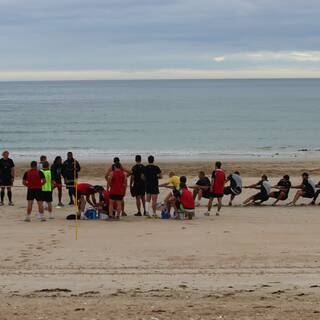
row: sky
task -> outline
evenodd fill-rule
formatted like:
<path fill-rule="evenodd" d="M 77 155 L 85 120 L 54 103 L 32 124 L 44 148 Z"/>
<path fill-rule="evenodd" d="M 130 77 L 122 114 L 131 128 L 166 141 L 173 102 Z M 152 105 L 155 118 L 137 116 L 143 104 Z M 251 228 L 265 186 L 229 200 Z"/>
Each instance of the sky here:
<path fill-rule="evenodd" d="M 233 78 L 289 78 L 320 77 L 320 0 L 314 0 L 63 0 L 0 0 L 0 80 L 55 80 L 100 79 Z"/>

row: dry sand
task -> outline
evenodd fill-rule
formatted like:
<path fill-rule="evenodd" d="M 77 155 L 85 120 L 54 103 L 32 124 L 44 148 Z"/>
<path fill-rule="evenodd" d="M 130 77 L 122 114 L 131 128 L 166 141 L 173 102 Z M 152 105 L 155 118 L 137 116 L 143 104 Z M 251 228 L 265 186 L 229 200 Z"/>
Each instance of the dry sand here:
<path fill-rule="evenodd" d="M 237 199 L 234 207 L 224 207 L 221 216 L 204 217 L 205 206 L 197 208 L 196 219 L 189 221 L 150 220 L 132 216 L 135 212 L 134 200 L 128 196 L 126 210 L 129 216 L 117 222 L 95 221 L 80 221 L 79 239 L 75 241 L 75 221 L 65 221 L 66 214 L 74 212 L 74 208 L 55 209 L 56 219 L 42 223 L 36 220 L 34 214 L 32 223 L 24 223 L 25 201 L 25 189 L 16 187 L 14 195 L 15 207 L 0 207 L 0 320 L 31 319 L 206 319 L 320 319 L 320 313 L 320 211 L 319 207 L 299 206 L 290 209 L 282 204 L 275 208 L 268 205 L 257 207 L 239 207 L 239 203 L 253 191 L 247 190 Z M 281 174 L 289 172 L 295 182 L 299 181 L 298 175 L 306 168 L 311 168 L 315 179 L 319 173 L 316 162 L 260 162 L 226 163 L 227 170 L 240 169 L 244 176 L 245 183 L 251 183 L 263 172 L 274 172 L 272 182 L 276 182 Z M 161 163 L 166 173 L 172 168 L 180 174 L 187 174 L 192 181 L 199 167 L 209 170 L 209 164 L 189 162 L 180 163 Z M 89 168 L 85 165 L 80 181 L 103 183 L 101 178 L 105 165 L 97 163 Z M 161 198 L 166 194 L 163 190 Z"/>

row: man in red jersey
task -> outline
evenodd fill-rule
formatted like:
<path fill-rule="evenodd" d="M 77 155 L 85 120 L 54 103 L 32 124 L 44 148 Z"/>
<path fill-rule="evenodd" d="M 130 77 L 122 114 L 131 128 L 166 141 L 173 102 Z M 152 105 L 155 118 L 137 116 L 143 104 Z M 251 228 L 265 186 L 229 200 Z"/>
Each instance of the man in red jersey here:
<path fill-rule="evenodd" d="M 40 221 L 46 221 L 44 214 L 43 204 L 42 197 L 42 186 L 46 183 L 45 177 L 43 173 L 37 169 L 37 162 L 32 160 L 29 170 L 24 173 L 23 178 L 23 182 L 22 180 L 23 185 L 27 187 L 27 214 L 25 218 L 26 223 L 31 221 L 30 215 L 31 215 L 34 200 L 36 200 L 38 205 L 39 217 Z"/>
<path fill-rule="evenodd" d="M 222 206 L 222 200 L 224 193 L 225 178 L 225 174 L 224 172 L 221 168 L 222 165 L 220 161 L 215 162 L 215 169 L 212 174 L 212 180 L 210 194 L 210 198 L 208 204 L 208 211 L 204 214 L 208 216 L 209 216 L 212 207 L 212 203 L 214 198 L 217 198 L 218 204 L 218 208 L 216 214 L 218 216 L 220 215 L 220 211 Z"/>
<path fill-rule="evenodd" d="M 115 162 L 113 171 L 109 174 L 108 179 L 108 189 L 110 193 L 109 208 L 109 217 L 112 218 L 112 214 L 115 203 L 116 205 L 117 210 L 116 208 L 117 213 L 116 218 L 119 219 L 120 217 L 122 204 L 126 189 L 127 185 L 127 179 L 123 169 L 120 163 L 116 163 Z"/>
<path fill-rule="evenodd" d="M 91 184 L 85 183 L 80 183 L 78 184 L 77 185 L 78 206 L 78 207 L 80 214 L 80 218 L 84 218 L 84 213 L 86 205 L 86 203 L 89 203 L 92 207 L 96 207 L 97 205 L 96 199 L 95 197 L 95 193 L 102 192 L 104 187 L 100 186 L 92 186 Z"/>

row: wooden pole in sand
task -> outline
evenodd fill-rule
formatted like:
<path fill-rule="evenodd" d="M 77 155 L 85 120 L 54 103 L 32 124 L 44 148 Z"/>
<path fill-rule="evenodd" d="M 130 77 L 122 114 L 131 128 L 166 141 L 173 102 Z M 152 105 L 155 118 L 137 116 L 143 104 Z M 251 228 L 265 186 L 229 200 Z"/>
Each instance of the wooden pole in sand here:
<path fill-rule="evenodd" d="M 76 240 L 78 240 L 78 216 L 79 212 L 78 201 L 77 182 L 77 173 L 76 169 L 77 169 L 76 163 L 77 163 L 75 158 L 74 161 L 74 180 L 75 198 L 75 206 L 76 210 L 75 225 L 75 231 L 76 229 L 75 236 Z"/>

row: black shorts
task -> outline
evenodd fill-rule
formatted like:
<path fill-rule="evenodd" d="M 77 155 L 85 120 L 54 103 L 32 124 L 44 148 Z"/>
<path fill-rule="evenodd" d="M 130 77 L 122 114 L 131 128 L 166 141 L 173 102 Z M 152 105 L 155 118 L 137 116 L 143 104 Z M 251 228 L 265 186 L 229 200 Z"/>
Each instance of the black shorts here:
<path fill-rule="evenodd" d="M 225 187 L 224 190 L 224 195 L 232 195 L 236 196 L 240 194 L 241 194 L 241 190 L 239 189 L 234 189 L 229 186 L 227 187 Z"/>
<path fill-rule="evenodd" d="M 262 193 L 262 192 L 258 192 L 260 193 L 255 194 L 253 199 L 255 200 L 253 201 L 261 201 L 263 202 L 268 200 L 269 198 L 269 196 Z"/>
<path fill-rule="evenodd" d="M 48 203 L 52 202 L 53 198 L 52 200 L 52 191 L 42 191 L 42 201 L 44 201 Z"/>
<path fill-rule="evenodd" d="M 210 194 L 210 192 L 206 190 L 202 190 L 202 197 L 206 199 L 210 199 L 211 192 Z"/>
<path fill-rule="evenodd" d="M 145 185 L 133 185 L 131 189 L 131 194 L 133 197 L 140 196 L 144 196 L 146 192 L 146 190 Z"/>
<path fill-rule="evenodd" d="M 275 191 L 273 194 L 275 199 L 278 199 L 282 193 L 282 197 L 283 198 L 279 199 L 283 201 L 288 199 L 288 194 L 281 191 Z"/>
<path fill-rule="evenodd" d="M 110 199 L 114 201 L 122 201 L 124 197 L 123 195 L 114 195 L 110 194 Z"/>
<path fill-rule="evenodd" d="M 221 194 L 210 193 L 210 199 L 219 198 L 223 198 L 223 196 L 225 195 Z"/>
<path fill-rule="evenodd" d="M 40 189 L 28 189 L 27 192 L 27 200 L 30 201 L 36 200 L 37 201 L 43 201 L 42 198 L 42 190 Z"/>
<path fill-rule="evenodd" d="M 0 186 L 11 186 L 13 185 L 12 178 L 7 176 L 3 176 L 1 177 L 0 175 Z"/>
<path fill-rule="evenodd" d="M 315 192 L 309 191 L 304 191 L 303 195 L 301 196 L 304 198 L 313 198 L 315 196 Z"/>
<path fill-rule="evenodd" d="M 146 186 L 146 194 L 155 195 L 159 194 L 160 193 L 159 191 L 159 187 L 157 186 Z"/>

